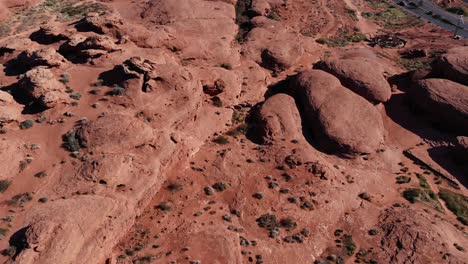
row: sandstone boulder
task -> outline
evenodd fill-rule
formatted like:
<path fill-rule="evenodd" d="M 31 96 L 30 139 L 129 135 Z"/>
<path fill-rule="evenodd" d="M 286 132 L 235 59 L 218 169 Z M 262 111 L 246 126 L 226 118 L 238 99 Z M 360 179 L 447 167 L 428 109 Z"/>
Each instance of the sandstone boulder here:
<path fill-rule="evenodd" d="M 384 140 L 384 128 L 382 119 L 377 109 L 363 98 L 359 96 L 342 86 L 337 78 L 326 72 L 318 70 L 309 70 L 300 73 L 292 83 L 291 89 L 303 107 L 306 120 L 306 124 L 312 128 L 317 141 L 326 151 L 333 152 L 338 152 L 344 154 L 350 154 L 369 153 L 377 150 Z"/>
<path fill-rule="evenodd" d="M 292 140 L 297 140 L 302 138 L 301 125 L 301 119 L 294 98 L 286 94 L 276 94 L 266 100 L 259 110 L 257 116 L 257 121 L 258 127 L 255 129 L 259 135 L 256 135 L 263 144 L 272 143 L 276 141 L 285 140 L 289 141 Z"/>
<path fill-rule="evenodd" d="M 23 68 L 24 67 L 32 68 L 38 66 L 59 67 L 65 64 L 67 62 L 63 56 L 56 52 L 56 50 L 52 48 L 45 48 L 38 50 L 31 50 L 31 49 L 21 52 L 16 59 L 17 63 L 21 64 Z"/>
<path fill-rule="evenodd" d="M 95 153 L 117 153 L 126 150 L 128 151 L 139 146 L 141 146 L 151 141 L 153 135 L 152 128 L 147 124 L 138 118 L 121 114 L 114 114 L 110 115 L 106 115 L 94 121 L 86 123 L 78 128 L 76 132 L 82 146 L 84 146 Z"/>
<path fill-rule="evenodd" d="M 412 102 L 430 115 L 433 120 L 451 129 L 464 134 L 468 133 L 468 87 L 452 81 L 443 79 L 425 79 L 419 81 L 414 89 L 412 89 L 410 94 Z"/>
<path fill-rule="evenodd" d="M 41 44 L 46 44 L 46 45 L 58 42 L 64 40 L 68 39 L 68 37 L 64 34 L 62 29 L 56 25 L 52 24 L 48 24 L 50 25 L 45 25 L 41 26 L 38 30 L 34 32 L 30 35 L 30 39 L 37 42 Z"/>
<path fill-rule="evenodd" d="M 449 50 L 446 54 L 442 55 L 439 59 L 434 62 L 433 69 L 434 74 L 437 76 L 457 82 L 468 86 L 468 46 L 463 46 L 461 47 L 453 48 Z"/>
<path fill-rule="evenodd" d="M 350 58 L 348 59 L 331 59 L 319 62 L 315 67 L 330 73 L 339 79 L 344 86 L 373 103 L 387 102 L 391 96 L 391 87 L 383 75 L 384 71 L 376 61 L 363 58 Z"/>
<path fill-rule="evenodd" d="M 296 43 L 288 44 L 277 42 L 275 44 L 269 45 L 269 47 L 263 50 L 261 54 L 262 66 L 266 68 L 277 72 L 286 70 L 296 63 L 300 57 L 304 52 L 302 47 Z"/>
<path fill-rule="evenodd" d="M 106 252 L 111 249 L 114 241 L 122 237 L 122 233 L 113 231 L 128 227 L 132 223 L 127 210 L 135 210 L 128 203 L 96 195 L 82 195 L 67 199 L 58 199 L 33 208 L 27 214 L 23 228 L 16 233 L 22 244 L 17 246 L 16 263 L 93 263 L 106 257 Z M 96 251 L 96 248 L 105 249 Z M 115 217 L 114 221 L 108 220 Z"/>
<path fill-rule="evenodd" d="M 437 259 L 443 259 L 439 252 L 449 252 L 450 248 L 448 246 L 455 236 L 459 238 L 459 243 L 463 243 L 467 239 L 456 234 L 457 230 L 451 224 L 441 221 L 436 224 L 433 217 L 405 206 L 390 208 L 384 211 L 379 218 L 383 236 L 381 238 L 379 252 L 379 262 L 388 263 L 430 263 Z M 465 262 L 454 254 L 448 254 L 443 258 L 449 263 L 463 263 Z M 440 250 L 434 250 L 435 247 Z"/>
<path fill-rule="evenodd" d="M 2 165 L 2 169 L 0 173 L 0 180 L 10 180 L 14 178 L 18 173 L 20 169 L 20 163 L 25 157 L 25 152 L 22 147 L 24 143 L 17 140 L 0 140 L 0 150 L 2 151 L 2 155 L 0 155 L 0 162 Z"/>
<path fill-rule="evenodd" d="M 256 15 L 261 16 L 266 16 L 270 10 L 272 8 L 267 0 L 253 0 L 251 4 L 250 11 L 254 12 Z"/>
<path fill-rule="evenodd" d="M 203 85 L 203 89 L 204 93 L 209 95 L 211 96 L 215 96 L 221 93 L 225 90 L 226 86 L 226 83 L 221 79 L 216 79 L 213 84 L 207 84 Z"/>
<path fill-rule="evenodd" d="M 19 88 L 25 93 L 43 106 L 47 108 L 51 108 L 62 102 L 69 102 L 69 96 L 65 92 L 65 85 L 57 80 L 54 74 L 48 69 L 40 67 L 37 67 L 27 72 L 21 76 L 19 83 Z"/>
<path fill-rule="evenodd" d="M 6 92 L 2 91 L 0 91 L 0 126 L 6 123 L 10 123 L 11 122 L 16 121 L 20 118 L 22 110 L 22 107 L 14 100 L 13 96 Z"/>
<path fill-rule="evenodd" d="M 103 34 L 112 36 L 118 38 L 122 37 L 121 29 L 124 24 L 121 17 L 114 13 L 107 15 L 101 15 L 97 13 L 90 13 L 76 24 L 76 28 L 80 31 L 91 31 L 99 34 Z"/>
<path fill-rule="evenodd" d="M 78 58 L 85 60 L 92 58 L 96 58 L 111 52 L 117 51 L 118 50 L 114 40 L 110 36 L 101 35 L 86 37 L 80 34 L 76 34 L 72 36 L 67 42 L 60 46 L 59 52 L 66 55 L 66 57 L 71 59 Z"/>

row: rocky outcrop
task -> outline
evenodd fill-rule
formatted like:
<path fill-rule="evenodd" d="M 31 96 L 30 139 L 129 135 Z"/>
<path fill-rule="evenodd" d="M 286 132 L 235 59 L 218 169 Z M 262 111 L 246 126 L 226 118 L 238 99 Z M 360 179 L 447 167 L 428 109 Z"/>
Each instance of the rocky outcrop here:
<path fill-rule="evenodd" d="M 20 170 L 20 163 L 25 157 L 25 152 L 23 148 L 22 148 L 24 143 L 17 140 L 0 140 L 0 148 L 2 151 L 3 155 L 0 155 L 0 161 L 2 165 L 2 172 L 0 175 L 0 180 L 13 180 Z"/>
<path fill-rule="evenodd" d="M 113 52 L 118 50 L 117 46 L 112 38 L 108 36 L 101 35 L 86 37 L 80 34 L 76 34 L 72 36 L 67 42 L 60 46 L 59 52 L 64 55 L 68 58 L 73 61 L 77 58 L 82 60 L 86 60 L 99 57 L 108 53 Z"/>
<path fill-rule="evenodd" d="M 388 263 L 426 263 L 433 262 L 437 259 L 444 259 L 450 263 L 463 263 L 462 259 L 460 259 L 452 254 L 441 254 L 440 252 L 447 253 L 449 250 L 448 244 L 454 244 L 446 242 L 451 241 L 454 236 L 457 237 L 455 228 L 448 223 L 444 223 L 434 224 L 434 219 L 420 212 L 404 206 L 387 209 L 380 217 L 380 225 L 383 235 L 381 239 L 379 255 L 383 262 Z M 459 238 L 463 241 L 467 239 Z"/>
<path fill-rule="evenodd" d="M 20 234 L 24 242 L 23 248 L 18 248 L 16 263 L 95 263 L 95 259 L 105 259 L 103 252 L 94 250 L 96 245 L 103 247 L 119 238 L 119 232 L 103 232 L 102 229 L 112 229 L 119 230 L 132 221 L 125 210 L 135 210 L 129 205 L 114 199 L 92 195 L 83 195 L 65 199 L 59 199 L 33 208 L 26 216 L 24 234 Z M 119 221 L 109 221 L 109 216 L 120 217 Z M 94 240 L 96 244 L 87 242 Z"/>
<path fill-rule="evenodd" d="M 82 146 L 91 149 L 96 153 L 114 153 L 126 150 L 128 151 L 136 147 L 141 146 L 151 141 L 153 135 L 151 127 L 137 118 L 118 114 L 112 114 L 97 119 L 96 121 L 87 123 L 77 129 L 77 135 Z M 115 125 L 117 122 L 122 129 L 116 130 Z"/>
<path fill-rule="evenodd" d="M 291 90 L 303 107 L 307 125 L 313 129 L 315 140 L 327 151 L 348 154 L 370 153 L 378 149 L 384 141 L 384 131 L 383 122 L 380 114 L 374 106 L 361 97 L 342 86 L 337 78 L 330 74 L 319 70 L 309 70 L 300 73 L 295 79 L 292 84 Z"/>
<path fill-rule="evenodd" d="M 387 102 L 391 96 L 391 88 L 384 76 L 384 71 L 377 61 L 364 58 L 351 58 L 349 59 L 331 59 L 320 62 L 314 66 L 317 68 L 326 71 L 337 77 L 344 86 L 373 103 Z"/>
<path fill-rule="evenodd" d="M 52 48 L 45 48 L 38 50 L 27 50 L 20 53 L 16 59 L 16 62 L 22 65 L 22 67 L 32 68 L 37 66 L 58 67 L 62 66 L 66 63 L 66 59 L 63 56 L 56 52 L 56 50 Z"/>
<path fill-rule="evenodd" d="M 81 20 L 76 24 L 76 28 L 80 31 L 91 31 L 99 34 L 112 36 L 116 38 L 120 38 L 123 34 L 122 32 L 122 28 L 124 24 L 122 18 L 117 15 L 118 14 L 113 13 L 109 15 L 104 16 L 97 13 L 89 13 L 86 17 Z"/>
<path fill-rule="evenodd" d="M 295 102 L 294 98 L 286 94 L 276 94 L 266 100 L 264 104 L 260 108 L 257 114 L 256 129 L 258 139 L 264 144 L 272 143 L 275 142 L 297 140 L 302 138 L 300 115 Z"/>
<path fill-rule="evenodd" d="M 245 55 L 255 61 L 264 68 L 277 72 L 283 71 L 289 68 L 299 61 L 299 60 L 304 53 L 304 46 L 300 38 L 295 34 L 286 31 L 283 27 L 281 22 L 261 16 L 256 16 L 251 21 L 253 28 L 246 36 Z"/>
<path fill-rule="evenodd" d="M 23 93 L 42 105 L 42 106 L 47 108 L 51 108 L 55 106 L 60 103 L 69 102 L 69 96 L 65 92 L 65 85 L 57 80 L 54 74 L 48 69 L 40 67 L 38 67 L 29 71 L 22 75 L 18 84 Z"/>
<path fill-rule="evenodd" d="M 6 92 L 2 91 L 0 91 L 0 126 L 4 124 L 19 120 L 19 119 L 21 115 L 22 107 L 14 100 L 13 96 Z"/>
<path fill-rule="evenodd" d="M 446 54 L 442 55 L 439 59 L 434 62 L 433 67 L 433 74 L 436 76 L 447 79 L 466 85 L 468 85 L 468 46 L 463 46 L 450 49 Z"/>
<path fill-rule="evenodd" d="M 276 45 L 272 45 L 262 51 L 261 56 L 261 65 L 265 68 L 277 72 L 283 71 L 293 66 L 304 52 L 303 48 L 299 45 L 291 44 L 280 43 L 276 43 Z"/>
<path fill-rule="evenodd" d="M 34 32 L 30 35 L 30 39 L 41 44 L 46 44 L 46 45 L 55 43 L 63 40 L 67 40 L 68 38 L 66 34 L 56 25 L 52 24 L 48 25 L 45 25 L 41 26 L 38 30 Z"/>
<path fill-rule="evenodd" d="M 452 81 L 443 79 L 425 79 L 419 81 L 414 89 L 413 88 L 410 92 L 412 102 L 426 112 L 430 118 L 449 129 L 456 130 L 464 134 L 468 133 L 468 87 Z"/>

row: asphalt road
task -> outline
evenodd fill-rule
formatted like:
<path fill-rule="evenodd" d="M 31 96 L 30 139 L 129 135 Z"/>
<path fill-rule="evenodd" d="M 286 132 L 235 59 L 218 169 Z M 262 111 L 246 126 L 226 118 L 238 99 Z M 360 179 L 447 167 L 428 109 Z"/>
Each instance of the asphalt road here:
<path fill-rule="evenodd" d="M 403 9 L 412 14 L 422 18 L 450 32 L 454 32 L 455 28 L 459 20 L 459 16 L 449 12 L 437 5 L 433 2 L 429 0 L 424 0 L 422 5 L 417 8 L 411 7 L 410 5 L 401 7 Z M 468 38 L 468 18 L 465 16 L 465 23 L 460 25 L 461 28 L 459 29 L 457 34 L 464 38 Z M 397 4 L 403 0 L 392 0 L 393 3 Z M 406 3 L 413 2 L 408 0 L 407 0 Z M 438 16 L 440 18 L 434 18 L 434 16 Z M 431 12 L 430 15 L 426 13 Z M 446 22 L 443 21 L 442 21 L 443 18 Z M 419 2 L 417 1 L 412 1 L 414 2 Z M 452 24 L 446 23 L 448 22 Z"/>

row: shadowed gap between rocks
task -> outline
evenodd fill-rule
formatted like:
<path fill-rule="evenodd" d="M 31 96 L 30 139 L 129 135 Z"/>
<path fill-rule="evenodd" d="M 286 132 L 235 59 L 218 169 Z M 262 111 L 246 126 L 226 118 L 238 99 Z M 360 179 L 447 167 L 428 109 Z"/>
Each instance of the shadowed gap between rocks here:
<path fill-rule="evenodd" d="M 255 13 L 249 11 L 249 7 L 250 8 L 252 4 L 252 0 L 238 0 L 235 7 L 236 15 L 236 23 L 239 27 L 239 29 L 238 34 L 236 38 L 239 43 L 243 43 L 247 35 L 253 28 L 253 26 L 250 20 L 251 18 L 255 16 Z"/>
<path fill-rule="evenodd" d="M 6 76 L 15 76 L 20 75 L 26 73 L 29 69 L 30 71 L 31 67 L 22 63 L 20 63 L 15 57 L 4 64 L 4 72 Z"/>
<path fill-rule="evenodd" d="M 406 129 L 425 139 L 434 140 L 439 140 L 444 132 L 449 133 L 455 132 L 436 122 L 430 120 L 420 108 L 410 99 L 408 94 L 394 94 L 389 101 L 384 104 L 386 112 L 389 118 L 394 122 Z"/>
<path fill-rule="evenodd" d="M 260 108 L 267 99 L 275 95 L 282 93 L 287 94 L 293 97 L 297 108 L 299 112 L 301 120 L 301 130 L 302 134 L 309 145 L 318 150 L 326 154 L 335 155 L 338 154 L 326 149 L 317 142 L 317 138 L 312 131 L 313 131 L 311 124 L 307 124 L 307 119 L 304 114 L 304 109 L 302 105 L 299 101 L 295 96 L 291 94 L 289 87 L 291 86 L 294 79 L 297 75 L 292 75 L 294 76 L 289 76 L 285 79 L 273 84 L 269 85 L 267 90 L 264 95 L 265 101 L 257 104 L 252 109 L 250 114 L 249 127 L 248 134 L 247 135 L 248 139 L 258 144 L 262 144 L 260 137 L 258 134 L 258 126 L 255 125 L 255 123 L 258 118 L 258 113 Z"/>
<path fill-rule="evenodd" d="M 10 93 L 13 97 L 14 100 L 18 103 L 22 105 L 24 105 L 23 111 L 20 113 L 25 114 L 35 114 L 40 113 L 48 109 L 44 106 L 37 100 L 26 93 L 20 88 L 18 84 L 16 84 L 16 83 L 9 86 L 3 87 L 0 90 Z"/>
<path fill-rule="evenodd" d="M 428 153 L 432 160 L 433 160 L 440 166 L 445 170 L 455 177 L 465 188 L 468 187 L 468 178 L 465 176 L 468 175 L 468 166 L 461 156 L 457 154 L 454 147 L 450 146 L 442 146 L 440 147 L 435 147 L 428 150 Z"/>
<path fill-rule="evenodd" d="M 12 249 L 14 249 L 14 254 L 12 255 L 12 259 L 15 260 L 18 255 L 24 250 L 30 247 L 27 241 L 26 234 L 26 233 L 29 228 L 29 226 L 28 226 L 19 230 L 12 235 L 9 240 L 9 244 Z"/>

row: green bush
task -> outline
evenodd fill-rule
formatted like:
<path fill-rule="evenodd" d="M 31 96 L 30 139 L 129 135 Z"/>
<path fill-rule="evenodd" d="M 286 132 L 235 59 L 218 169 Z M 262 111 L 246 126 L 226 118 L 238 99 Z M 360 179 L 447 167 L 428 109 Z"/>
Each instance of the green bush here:
<path fill-rule="evenodd" d="M 22 122 L 21 122 L 19 126 L 21 130 L 22 129 L 28 129 L 32 127 L 33 127 L 34 123 L 34 121 L 32 120 L 26 120 Z"/>
<path fill-rule="evenodd" d="M 9 180 L 0 180 L 0 193 L 2 193 L 6 191 L 9 187 L 11 183 Z"/>
<path fill-rule="evenodd" d="M 223 145 L 229 143 L 229 141 L 227 137 L 220 135 L 222 136 L 219 136 L 214 139 L 213 138 L 213 142 L 215 142 L 215 143 Z"/>
<path fill-rule="evenodd" d="M 458 220 L 464 224 L 464 225 L 468 225 L 468 197 L 465 196 L 461 194 L 450 191 L 451 190 L 441 188 L 439 192 L 439 196 L 445 203 L 448 209 L 454 213 L 458 218 Z"/>

